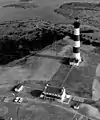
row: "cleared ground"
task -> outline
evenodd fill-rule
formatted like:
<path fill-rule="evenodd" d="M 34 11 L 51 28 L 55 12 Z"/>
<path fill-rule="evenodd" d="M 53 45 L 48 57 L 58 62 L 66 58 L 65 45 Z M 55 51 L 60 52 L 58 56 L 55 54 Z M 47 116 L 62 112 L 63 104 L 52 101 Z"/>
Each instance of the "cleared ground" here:
<path fill-rule="evenodd" d="M 87 115 L 93 118 L 95 117 L 96 118 L 99 120 L 100 118 L 100 112 L 98 111 L 99 110 L 90 105 L 86 104 L 81 104 L 80 107 L 79 112 L 80 110 L 80 114 L 81 113 L 87 116 Z"/>
<path fill-rule="evenodd" d="M 28 58 L 27 62 L 23 65 L 22 66 L 8 67 L 1 67 L 0 80 L 1 87 L 2 85 L 4 86 L 0 88 L 1 92 L 0 94 L 3 95 L 5 94 L 6 95 L 11 92 L 9 91 L 11 87 L 10 85 L 9 87 L 9 83 L 11 85 L 15 83 L 17 82 L 15 81 L 20 81 L 20 82 L 24 81 L 28 81 L 29 80 L 33 81 L 33 83 L 35 83 L 39 81 L 46 81 L 50 80 L 59 69 L 61 64 L 61 63 L 59 60 L 51 58 L 45 57 L 39 57 L 33 56 L 29 58 Z M 63 107 L 54 106 L 47 103 L 47 104 L 38 103 L 36 104 L 35 102 L 30 105 L 30 103 L 29 103 L 24 106 L 23 104 L 21 109 L 18 107 L 20 106 L 13 103 L 11 102 L 13 101 L 6 103 L 2 106 L 6 106 L 8 108 L 8 112 L 6 113 L 4 117 L 7 119 L 12 117 L 13 119 L 17 118 L 19 120 L 28 120 L 26 119 L 32 120 L 34 117 L 34 120 L 59 120 L 66 120 L 67 117 L 70 120 L 71 120 L 74 114 L 65 110 L 68 108 L 63 109 Z M 29 86 L 31 89 L 24 90 L 19 96 L 24 97 L 26 96 L 29 97 L 33 98 L 32 97 L 30 94 L 30 91 L 33 89 L 38 89 L 38 88 L 42 89 L 41 85 L 36 86 L 36 84 L 34 84 L 34 85 L 30 83 Z M 48 54 L 51 56 L 55 56 L 56 54 L 56 52 L 50 50 L 46 50 L 40 53 L 42 54 L 40 55 L 44 55 Z M 33 92 L 31 92 L 31 94 L 33 94 L 35 93 Z M 8 83 L 8 87 L 6 84 L 6 83 Z M 19 112 L 17 111 L 19 108 Z M 4 88 L 7 87 L 7 89 Z M 15 96 L 11 97 L 14 98 L 14 97 Z M 33 109 L 32 107 L 33 105 Z M 5 86 L 4 84 L 5 83 Z M 27 101 L 26 102 L 27 104 Z"/>
<path fill-rule="evenodd" d="M 65 49 L 66 51 L 70 52 L 70 47 L 68 44 L 66 47 L 67 42 L 66 40 L 64 44 L 66 45 L 60 46 L 60 49 L 56 47 L 58 45 L 53 45 L 53 48 L 52 49 L 50 48 L 47 49 L 42 51 L 43 52 L 39 52 L 37 56 L 31 56 L 28 58 L 27 59 L 25 63 L 22 64 L 24 65 L 17 65 L 17 64 L 16 62 L 16 66 L 12 67 L 1 67 L 0 70 L 0 84 L 8 83 L 12 84 L 16 81 L 18 80 L 21 81 L 30 80 L 45 81 L 49 81 L 56 73 L 59 69 L 62 63 L 60 62 L 61 58 L 59 57 L 63 57 L 65 53 Z M 59 42 L 58 43 L 59 45 Z M 67 50 L 66 49 L 67 47 Z M 55 50 L 52 50 L 53 49 Z"/>
<path fill-rule="evenodd" d="M 75 113 L 72 112 L 74 111 L 69 110 L 69 108 L 62 105 L 61 104 L 49 103 L 49 101 L 45 101 L 37 99 L 27 98 L 29 99 L 25 100 L 23 104 L 21 105 L 15 103 L 15 104 L 13 103 L 11 99 L 10 99 L 8 103 L 2 103 L 1 101 L 0 108 L 1 106 L 0 113 L 0 117 L 4 117 L 5 119 L 9 119 L 11 118 L 15 120 L 33 120 L 31 119 L 38 120 L 43 120 L 41 119 L 46 120 L 66 120 L 67 117 L 69 120 L 73 120 L 72 119 Z M 26 98 L 25 96 L 22 97 Z M 5 106 L 5 110 L 4 108 Z M 14 96 L 13 97 L 14 99 Z"/>
<path fill-rule="evenodd" d="M 20 66 L 11 67 L 7 67 L 1 68 L 0 79 L 0 81 L 1 79 L 0 84 L 8 83 L 12 83 L 17 80 L 23 81 L 28 80 L 33 80 L 46 81 L 50 80 L 51 77 L 56 73 L 60 66 L 60 63 L 56 60 L 48 58 L 34 57 L 35 56 L 31 57 L 28 60 L 28 61 L 24 67 Z M 46 52 L 53 55 L 55 55 L 49 51 Z"/>
<path fill-rule="evenodd" d="M 74 114 L 71 113 L 67 111 L 60 108 L 58 109 L 59 108 L 48 104 L 37 103 L 39 104 L 33 103 L 29 105 L 22 109 L 20 109 L 19 114 L 19 116 L 25 118 L 26 117 L 30 117 L 29 120 L 32 120 L 30 119 L 34 118 L 34 120 L 43 120 L 41 119 L 46 120 L 66 120 L 67 117 L 69 120 L 71 120 Z"/>

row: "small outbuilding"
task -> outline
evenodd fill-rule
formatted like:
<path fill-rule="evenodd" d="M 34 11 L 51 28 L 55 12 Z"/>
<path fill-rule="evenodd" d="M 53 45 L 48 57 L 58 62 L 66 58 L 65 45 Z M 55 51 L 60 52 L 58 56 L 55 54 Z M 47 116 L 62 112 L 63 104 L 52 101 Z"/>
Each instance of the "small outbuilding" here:
<path fill-rule="evenodd" d="M 66 91 L 64 87 L 60 88 L 52 86 L 51 86 L 47 84 L 44 89 L 41 95 L 40 94 L 40 98 L 44 98 L 48 99 L 55 100 L 63 102 L 65 99 L 66 95 Z"/>
<path fill-rule="evenodd" d="M 14 91 L 17 92 L 21 92 L 24 88 L 23 84 L 19 84 L 15 86 Z"/>

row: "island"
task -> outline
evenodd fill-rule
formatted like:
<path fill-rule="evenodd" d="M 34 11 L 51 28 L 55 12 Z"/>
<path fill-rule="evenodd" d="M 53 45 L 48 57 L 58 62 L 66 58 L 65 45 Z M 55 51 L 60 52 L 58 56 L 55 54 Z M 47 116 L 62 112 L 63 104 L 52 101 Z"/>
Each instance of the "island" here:
<path fill-rule="evenodd" d="M 14 3 L 1 6 L 4 8 L 10 7 L 17 8 L 21 8 L 26 9 L 31 8 L 35 8 L 39 7 L 37 4 L 32 2 L 33 3 L 27 2 L 17 2 L 19 3 Z"/>

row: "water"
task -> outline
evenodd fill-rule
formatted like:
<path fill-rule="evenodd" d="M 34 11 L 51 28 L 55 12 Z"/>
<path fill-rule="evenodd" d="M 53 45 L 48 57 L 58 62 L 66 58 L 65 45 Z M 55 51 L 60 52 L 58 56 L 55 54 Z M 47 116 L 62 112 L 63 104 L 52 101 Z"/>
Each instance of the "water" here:
<path fill-rule="evenodd" d="M 49 20 L 55 23 L 58 22 L 66 21 L 66 19 L 61 15 L 56 15 L 58 14 L 53 11 L 55 7 L 57 7 L 63 2 L 60 2 L 60 0 L 57 2 L 54 0 L 55 1 L 51 0 L 52 1 L 48 0 L 38 0 L 34 2 L 37 3 L 39 6 L 39 8 L 33 9 L 35 8 L 31 9 L 27 9 L 11 8 L 1 8 L 0 11 L 0 21 L 12 20 L 19 19 L 23 19 L 31 17 L 29 18 L 31 18 L 35 16 L 39 16 L 41 18 L 45 20 Z M 9 1 L 5 0 L 5 2 L 1 2 L 0 0 L 0 5 L 8 4 L 13 2 L 17 2 L 13 0 L 8 2 Z"/>
<path fill-rule="evenodd" d="M 11 8 L 0 8 L 0 21 L 5 21 L 10 20 L 21 19 L 30 18 L 28 17 L 33 18 L 35 16 L 39 16 L 41 18 L 45 20 L 49 20 L 53 22 L 54 23 L 62 23 L 62 22 L 66 23 L 67 19 L 61 15 L 58 15 L 58 14 L 54 12 L 54 8 L 58 8 L 61 4 L 66 3 L 64 2 L 78 1 L 82 2 L 83 0 L 34 0 L 34 2 L 38 4 L 41 7 L 34 9 L 35 8 L 31 9 L 27 9 Z M 14 3 L 20 0 L 0 0 L 0 5 L 8 4 L 10 3 Z M 93 2 L 97 2 L 100 0 L 84 0 L 84 1 Z"/>

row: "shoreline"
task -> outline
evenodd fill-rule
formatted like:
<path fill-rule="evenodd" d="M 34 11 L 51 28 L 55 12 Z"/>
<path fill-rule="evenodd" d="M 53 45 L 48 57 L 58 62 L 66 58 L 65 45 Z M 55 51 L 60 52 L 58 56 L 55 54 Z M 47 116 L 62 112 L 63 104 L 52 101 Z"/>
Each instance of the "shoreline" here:
<path fill-rule="evenodd" d="M 99 23 L 100 19 L 100 3 L 90 3 L 86 2 L 88 3 L 84 2 L 71 2 L 69 3 L 65 3 L 61 5 L 61 6 L 54 10 L 54 12 L 55 12 L 65 17 L 66 17 L 66 19 L 72 20 L 76 17 L 79 17 L 82 24 L 92 25 L 92 26 L 100 28 L 100 21 Z"/>

